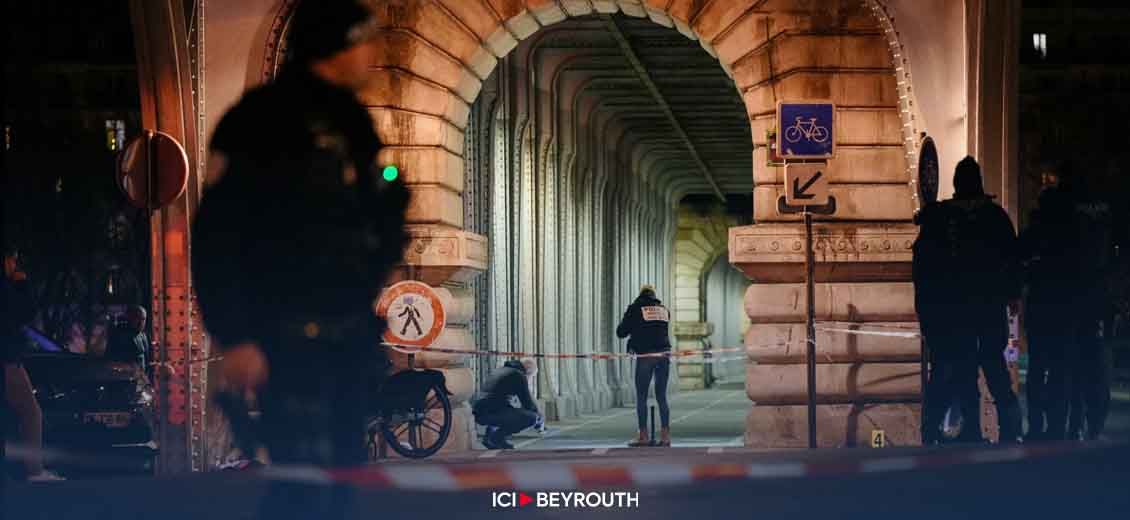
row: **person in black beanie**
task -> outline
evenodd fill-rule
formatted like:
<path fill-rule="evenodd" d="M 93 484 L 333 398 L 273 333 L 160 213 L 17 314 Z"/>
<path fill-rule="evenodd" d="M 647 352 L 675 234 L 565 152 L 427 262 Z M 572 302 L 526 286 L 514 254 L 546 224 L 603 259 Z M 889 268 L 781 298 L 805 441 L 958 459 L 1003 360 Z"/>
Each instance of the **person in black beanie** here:
<path fill-rule="evenodd" d="M 947 407 L 956 402 L 965 423 L 957 440 L 966 442 L 981 442 L 980 421 L 980 401 L 977 382 L 978 368 L 983 371 L 989 390 L 995 400 L 1000 428 L 999 442 L 1016 442 L 1022 435 L 1022 417 L 1003 355 L 1008 339 L 1007 313 L 1016 311 L 1021 286 L 1015 230 L 1007 213 L 984 192 L 980 167 L 971 156 L 958 162 L 953 180 L 955 191 L 953 198 L 924 207 L 916 218 L 921 230 L 913 248 L 913 279 L 915 290 L 915 304 L 923 334 L 931 354 L 931 372 L 925 408 L 926 442 L 942 441 L 939 433 Z"/>
<path fill-rule="evenodd" d="M 192 228 L 192 271 L 203 323 L 224 354 L 220 370 L 232 396 L 253 390 L 262 413 L 257 430 L 273 464 L 357 465 L 365 462 L 364 417 L 375 409 L 371 401 L 388 365 L 379 343 L 386 323 L 374 314 L 374 304 L 392 269 L 401 260 L 408 238 L 404 223 L 409 194 L 402 182 L 382 179 L 376 160 L 381 145 L 369 113 L 357 98 L 368 86 L 371 66 L 376 57 L 380 20 L 361 1 L 324 0 L 301 2 L 294 15 L 289 36 L 290 58 L 275 81 L 249 91 L 223 116 L 211 139 L 207 186 Z M 327 518 L 343 514 L 343 498 L 276 483 L 266 499 L 263 517 Z"/>

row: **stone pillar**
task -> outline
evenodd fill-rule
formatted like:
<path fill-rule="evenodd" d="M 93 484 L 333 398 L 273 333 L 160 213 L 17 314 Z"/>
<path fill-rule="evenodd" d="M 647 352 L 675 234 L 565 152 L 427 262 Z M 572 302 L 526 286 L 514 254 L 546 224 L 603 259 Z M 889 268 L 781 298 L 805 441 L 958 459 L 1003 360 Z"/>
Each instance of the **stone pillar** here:
<path fill-rule="evenodd" d="M 816 318 L 818 323 L 817 342 L 817 436 L 820 447 L 861 445 L 869 441 L 870 430 L 883 429 L 892 444 L 903 445 L 919 443 L 920 343 L 917 338 L 844 334 L 826 329 L 860 329 L 872 325 L 914 328 L 913 286 L 909 283 L 909 262 L 916 229 L 908 224 L 856 224 L 820 223 L 814 226 L 816 264 Z M 747 366 L 746 391 L 755 404 L 747 419 L 746 445 L 760 447 L 807 446 L 805 303 L 803 276 L 803 229 L 793 225 L 765 224 L 731 229 L 730 260 L 755 282 L 746 292 L 745 309 L 752 322 L 745 339 L 746 351 L 752 362 Z"/>
<path fill-rule="evenodd" d="M 676 339 L 676 351 L 683 351 L 703 349 L 706 345 L 705 339 L 712 335 L 714 331 L 713 323 L 706 322 L 695 322 L 679 321 L 674 323 L 673 332 Z M 677 365 L 678 381 L 678 389 L 683 390 L 698 390 L 703 389 L 707 386 L 705 365 L 701 361 L 701 357 L 694 360 L 679 360 Z"/>

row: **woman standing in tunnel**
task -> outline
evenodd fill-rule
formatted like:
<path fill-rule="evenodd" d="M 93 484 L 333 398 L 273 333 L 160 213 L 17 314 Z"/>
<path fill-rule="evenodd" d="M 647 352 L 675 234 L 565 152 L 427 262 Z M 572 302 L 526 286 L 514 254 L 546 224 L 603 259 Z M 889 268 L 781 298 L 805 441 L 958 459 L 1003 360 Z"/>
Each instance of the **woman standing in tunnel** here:
<path fill-rule="evenodd" d="M 619 338 L 630 337 L 627 346 L 628 351 L 637 354 L 635 382 L 636 390 L 636 405 L 639 433 L 637 439 L 628 444 L 632 447 L 649 445 L 647 430 L 647 408 L 648 392 L 653 374 L 655 381 L 655 397 L 660 409 L 661 427 L 659 446 L 670 446 L 669 409 L 667 398 L 667 385 L 670 369 L 670 359 L 667 354 L 671 348 L 669 337 L 669 312 L 657 298 L 654 287 L 650 285 L 644 285 L 635 301 L 628 307 L 616 331 Z"/>

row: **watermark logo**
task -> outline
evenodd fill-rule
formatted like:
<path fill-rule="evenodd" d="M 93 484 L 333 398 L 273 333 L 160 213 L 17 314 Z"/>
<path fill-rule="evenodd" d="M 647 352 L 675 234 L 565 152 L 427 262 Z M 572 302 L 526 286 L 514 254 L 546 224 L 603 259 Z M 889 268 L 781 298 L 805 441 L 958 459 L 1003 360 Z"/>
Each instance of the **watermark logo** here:
<path fill-rule="evenodd" d="M 619 491 L 615 492 L 535 492 L 531 494 L 518 491 L 492 492 L 492 508 L 498 509 L 517 508 L 532 506 L 536 508 L 555 509 L 561 508 L 574 509 L 612 509 L 639 508 L 639 493 Z"/>

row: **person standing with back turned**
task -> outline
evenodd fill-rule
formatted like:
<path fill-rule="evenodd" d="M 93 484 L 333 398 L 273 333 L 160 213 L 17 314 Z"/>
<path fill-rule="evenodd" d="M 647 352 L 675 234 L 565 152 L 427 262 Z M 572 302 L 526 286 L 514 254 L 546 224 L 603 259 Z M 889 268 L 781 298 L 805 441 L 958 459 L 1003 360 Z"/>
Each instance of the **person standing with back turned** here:
<path fill-rule="evenodd" d="M 1016 442 L 1022 436 L 1020 411 L 1017 397 L 1013 392 L 1003 353 L 1008 341 L 1007 315 L 1018 305 L 1020 290 L 1016 233 L 1008 214 L 985 193 L 980 167 L 971 156 L 958 162 L 953 179 L 954 191 L 953 198 L 925 207 L 919 215 L 920 233 L 914 245 L 913 272 L 916 308 L 924 337 L 931 352 L 930 397 L 926 404 L 928 438 L 934 437 L 942 422 L 945 408 L 957 400 L 965 423 L 958 440 L 966 442 L 981 442 L 978 379 L 978 367 L 983 371 L 987 385 L 996 405 L 1000 426 L 1000 443 Z"/>
<path fill-rule="evenodd" d="M 633 447 L 649 445 L 647 430 L 647 411 L 648 391 L 653 375 L 655 380 L 655 396 L 660 410 L 661 426 L 660 446 L 670 446 L 669 409 L 667 398 L 667 386 L 670 370 L 670 359 L 667 354 L 671 348 L 669 337 L 669 312 L 657 298 L 654 287 L 650 285 L 644 285 L 635 301 L 628 307 L 616 331 L 618 338 L 629 338 L 627 348 L 629 352 L 637 354 L 635 382 L 636 390 L 636 404 L 639 433 L 638 439 L 628 443 Z"/>

